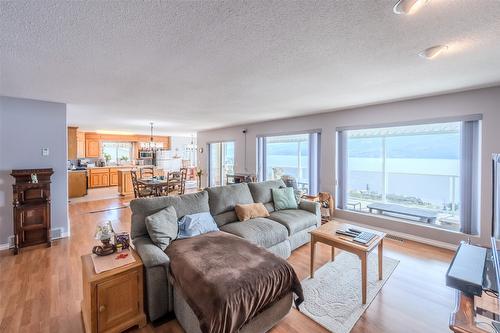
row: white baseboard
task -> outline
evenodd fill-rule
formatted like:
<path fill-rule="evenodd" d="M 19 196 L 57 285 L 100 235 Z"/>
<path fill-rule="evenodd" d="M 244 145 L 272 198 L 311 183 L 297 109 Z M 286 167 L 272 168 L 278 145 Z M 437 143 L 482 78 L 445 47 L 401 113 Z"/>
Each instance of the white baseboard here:
<path fill-rule="evenodd" d="M 426 238 L 404 233 L 394 231 L 387 229 L 381 228 L 352 221 L 345 220 L 343 219 L 335 218 L 335 220 L 341 222 L 345 223 L 358 225 L 358 226 L 379 231 L 404 239 L 421 243 L 441 248 L 456 251 L 458 247 L 458 245 L 448 243 Z"/>
<path fill-rule="evenodd" d="M 13 248 L 13 243 L 3 243 L 5 244 L 0 244 L 0 251 L 7 250 L 11 248 Z M 62 232 L 60 237 L 57 237 L 51 239 L 53 240 L 59 239 L 66 238 L 70 237 L 70 232 L 68 231 L 66 232 Z M 10 237 L 9 235 L 9 240 L 14 237 L 12 234 Z"/>

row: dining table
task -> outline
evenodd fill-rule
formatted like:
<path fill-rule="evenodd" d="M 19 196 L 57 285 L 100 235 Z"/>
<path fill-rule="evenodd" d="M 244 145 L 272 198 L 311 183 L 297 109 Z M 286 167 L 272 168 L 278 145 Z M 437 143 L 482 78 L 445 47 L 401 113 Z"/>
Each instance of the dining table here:
<path fill-rule="evenodd" d="M 150 178 L 146 179 L 139 179 L 137 182 L 143 186 L 143 187 L 150 188 L 154 196 L 162 196 L 163 194 L 163 189 L 168 186 L 170 185 L 171 186 L 175 185 L 180 182 L 176 180 L 161 179 L 153 178 Z"/>

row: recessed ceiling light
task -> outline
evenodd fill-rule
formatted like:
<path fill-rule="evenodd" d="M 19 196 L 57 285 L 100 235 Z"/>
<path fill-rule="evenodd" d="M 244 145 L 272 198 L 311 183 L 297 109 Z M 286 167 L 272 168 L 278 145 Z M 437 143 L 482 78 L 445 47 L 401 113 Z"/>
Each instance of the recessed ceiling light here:
<path fill-rule="evenodd" d="M 430 0 L 399 0 L 396 4 L 393 9 L 394 13 L 398 14 L 409 15 L 413 14 L 429 1 Z"/>
<path fill-rule="evenodd" d="M 448 49 L 448 46 L 446 45 L 437 45 L 428 48 L 419 53 L 419 56 L 426 59 L 432 59 L 436 57 Z"/>

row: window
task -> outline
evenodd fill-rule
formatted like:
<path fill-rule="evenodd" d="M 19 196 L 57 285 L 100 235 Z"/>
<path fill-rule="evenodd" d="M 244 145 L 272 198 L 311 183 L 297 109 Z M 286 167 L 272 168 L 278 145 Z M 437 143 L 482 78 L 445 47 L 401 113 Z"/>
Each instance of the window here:
<path fill-rule="evenodd" d="M 235 153 L 233 140 L 228 142 L 218 142 L 209 144 L 209 187 L 216 186 L 226 185 L 227 179 L 227 174 L 234 174 L 234 162 L 235 158 L 234 151 Z"/>
<path fill-rule="evenodd" d="M 108 157 L 109 159 L 108 163 L 117 164 L 127 164 L 131 162 L 132 158 L 132 153 L 133 149 L 132 147 L 132 143 L 128 142 L 103 142 L 102 146 L 103 156 L 104 158 Z"/>
<path fill-rule="evenodd" d="M 258 139 L 258 159 L 259 179 L 263 181 L 266 180 L 279 179 L 283 176 L 292 176 L 296 180 L 298 189 L 302 190 L 307 193 L 318 193 L 319 149 L 319 141 L 320 133 L 315 132 L 313 133 L 260 137 Z"/>
<path fill-rule="evenodd" d="M 473 233 L 477 232 L 478 214 L 477 203 L 478 193 L 477 188 L 478 136 L 479 121 L 474 119 L 470 121 L 459 121 L 375 128 L 338 130 L 338 172 L 339 176 L 338 201 L 339 208 L 370 213 L 387 215 L 421 222 L 452 230 Z"/>

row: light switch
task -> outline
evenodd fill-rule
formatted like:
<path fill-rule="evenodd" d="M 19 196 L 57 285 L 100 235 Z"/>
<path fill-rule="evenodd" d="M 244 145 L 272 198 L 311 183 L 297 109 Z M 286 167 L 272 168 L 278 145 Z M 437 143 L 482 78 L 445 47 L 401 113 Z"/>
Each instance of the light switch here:
<path fill-rule="evenodd" d="M 42 148 L 42 156 L 49 156 L 49 148 Z"/>

